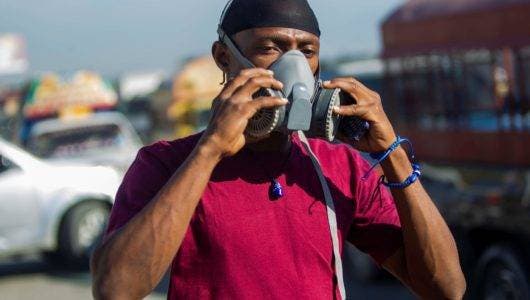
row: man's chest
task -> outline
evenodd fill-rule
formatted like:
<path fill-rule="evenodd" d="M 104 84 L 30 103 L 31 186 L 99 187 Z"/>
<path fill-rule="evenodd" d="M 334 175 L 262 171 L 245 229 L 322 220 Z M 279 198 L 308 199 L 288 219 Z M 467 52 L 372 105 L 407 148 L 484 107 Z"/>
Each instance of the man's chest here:
<path fill-rule="evenodd" d="M 219 181 L 211 181 L 206 188 L 191 224 L 191 230 L 194 236 L 202 236 L 203 244 L 207 244 L 209 249 L 221 252 L 252 255 L 267 250 L 281 249 L 285 246 L 295 252 L 312 249 L 324 257 L 331 257 L 331 243 L 326 208 L 318 180 L 313 175 L 294 177 L 287 174 L 276 178 L 282 186 L 284 196 L 278 199 L 271 198 L 269 192 L 270 182 L 266 180 L 260 180 L 252 178 L 229 178 Z M 346 234 L 351 222 L 349 216 L 353 216 L 353 201 L 337 190 L 333 192 L 341 216 L 338 227 Z"/>

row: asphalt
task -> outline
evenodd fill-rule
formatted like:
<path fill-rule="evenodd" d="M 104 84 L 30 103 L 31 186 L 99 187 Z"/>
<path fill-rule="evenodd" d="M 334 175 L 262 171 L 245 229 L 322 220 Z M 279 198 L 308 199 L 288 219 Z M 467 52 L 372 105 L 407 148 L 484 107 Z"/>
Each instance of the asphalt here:
<path fill-rule="evenodd" d="M 62 300 L 71 299 L 92 299 L 90 288 L 91 284 L 91 279 L 89 273 L 85 271 L 73 271 L 55 267 L 37 258 L 28 260 L 0 262 L 0 299 L 12 300 L 41 299 L 43 300 L 50 299 Z M 404 300 L 413 299 L 412 295 L 402 286 L 393 279 L 386 278 L 378 280 L 374 283 L 362 283 L 347 279 L 347 291 L 350 299 L 381 299 Z M 147 299 L 153 300 L 166 299 L 167 277 Z"/>

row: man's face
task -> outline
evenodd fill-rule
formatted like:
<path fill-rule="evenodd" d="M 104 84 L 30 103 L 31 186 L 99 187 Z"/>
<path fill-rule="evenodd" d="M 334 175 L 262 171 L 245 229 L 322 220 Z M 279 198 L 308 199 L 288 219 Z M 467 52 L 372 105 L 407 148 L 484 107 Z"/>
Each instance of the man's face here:
<path fill-rule="evenodd" d="M 248 59 L 257 67 L 268 69 L 270 65 L 278 59 L 286 52 L 293 50 L 299 50 L 305 55 L 314 74 L 318 70 L 319 64 L 320 39 L 315 35 L 298 29 L 274 27 L 267 27 L 265 28 L 256 28 L 243 31 L 234 35 L 233 40 L 244 56 Z M 227 65 L 228 70 L 224 70 L 230 75 L 235 75 L 241 70 L 242 66 L 229 54 Z"/>
<path fill-rule="evenodd" d="M 252 62 L 257 67 L 268 69 L 271 65 L 285 53 L 291 50 L 299 50 L 305 55 L 312 71 L 315 75 L 319 67 L 319 61 L 320 41 L 319 37 L 311 33 L 296 29 L 276 27 L 267 27 L 265 28 L 258 28 L 241 31 L 233 36 L 233 40 L 244 56 Z M 227 74 L 229 78 L 236 76 L 244 67 L 235 59 L 226 46 L 217 41 L 213 48 L 213 55 L 218 66 Z M 263 140 L 274 140 L 283 141 L 288 136 L 279 132 L 274 132 L 269 135 L 259 138 L 255 138 L 247 137 L 247 143 L 251 144 Z"/>

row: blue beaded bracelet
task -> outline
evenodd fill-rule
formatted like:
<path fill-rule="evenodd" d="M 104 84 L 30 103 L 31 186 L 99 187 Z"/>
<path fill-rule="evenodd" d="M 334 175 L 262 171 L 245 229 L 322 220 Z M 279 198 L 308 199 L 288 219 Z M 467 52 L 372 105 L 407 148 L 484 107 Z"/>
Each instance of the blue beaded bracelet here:
<path fill-rule="evenodd" d="M 396 140 L 386 151 L 375 153 L 371 153 L 370 157 L 376 161 L 362 178 L 362 180 L 366 180 L 375 167 L 383 161 L 402 144 L 405 143 L 409 144 L 410 154 L 409 158 L 412 162 L 412 166 L 413 170 L 412 174 L 401 183 L 392 183 L 385 180 L 385 175 L 381 176 L 380 182 L 386 186 L 393 189 L 403 189 L 411 185 L 421 177 L 421 168 L 419 164 L 415 163 L 415 157 L 414 150 L 411 143 L 408 139 L 397 136 Z"/>
<path fill-rule="evenodd" d="M 416 163 L 412 163 L 413 171 L 411 175 L 402 182 L 400 183 L 393 183 L 386 181 L 385 180 L 385 175 L 381 176 L 381 180 L 382 184 L 392 189 L 404 189 L 409 186 L 411 185 L 418 180 L 421 176 L 421 170 L 420 165 Z"/>
<path fill-rule="evenodd" d="M 411 160 L 414 160 L 414 153 L 411 142 L 408 139 L 397 136 L 397 138 L 395 142 L 385 151 L 375 153 L 371 153 L 369 154 L 372 159 L 376 160 L 376 161 L 365 174 L 362 178 L 363 181 L 367 179 L 370 173 L 374 170 L 376 166 L 380 164 L 393 152 L 402 144 L 404 143 L 408 143 L 411 150 Z"/>

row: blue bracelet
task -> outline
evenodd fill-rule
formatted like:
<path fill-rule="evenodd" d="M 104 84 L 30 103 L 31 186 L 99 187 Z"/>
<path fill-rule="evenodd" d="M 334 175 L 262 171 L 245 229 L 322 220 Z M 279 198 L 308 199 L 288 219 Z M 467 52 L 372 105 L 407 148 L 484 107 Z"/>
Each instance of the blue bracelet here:
<path fill-rule="evenodd" d="M 370 157 L 376 161 L 362 178 L 362 180 L 366 180 L 375 167 L 387 158 L 394 151 L 402 144 L 406 142 L 409 146 L 410 154 L 409 158 L 412 162 L 412 166 L 413 170 L 412 174 L 401 183 L 393 183 L 386 181 L 384 175 L 381 176 L 380 182 L 386 186 L 393 189 L 403 189 L 409 186 L 418 180 L 421 175 L 421 168 L 419 164 L 415 163 L 415 155 L 414 150 L 411 143 L 408 139 L 397 136 L 396 140 L 386 151 L 375 153 L 371 153 Z"/>
<path fill-rule="evenodd" d="M 361 179 L 364 181 L 367 180 L 367 179 L 369 175 L 377 165 L 381 164 L 386 158 L 402 144 L 404 143 L 408 143 L 411 151 L 411 160 L 414 160 L 414 156 L 415 157 L 411 142 L 408 139 L 397 136 L 397 138 L 395 142 L 385 151 L 375 153 L 371 153 L 369 154 L 372 159 L 376 160 L 376 161 L 365 174 Z"/>
<path fill-rule="evenodd" d="M 400 183 L 393 183 L 386 181 L 385 180 L 385 175 L 381 176 L 381 182 L 386 186 L 392 189 L 404 189 L 409 186 L 411 185 L 418 180 L 421 175 L 421 170 L 420 165 L 416 163 L 412 163 L 413 171 L 411 175 L 402 182 Z"/>

